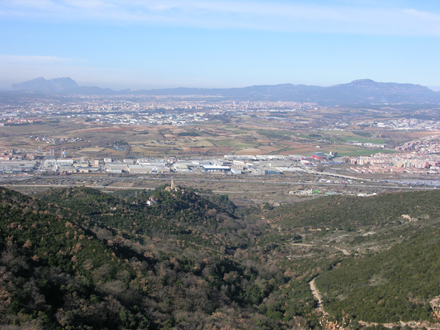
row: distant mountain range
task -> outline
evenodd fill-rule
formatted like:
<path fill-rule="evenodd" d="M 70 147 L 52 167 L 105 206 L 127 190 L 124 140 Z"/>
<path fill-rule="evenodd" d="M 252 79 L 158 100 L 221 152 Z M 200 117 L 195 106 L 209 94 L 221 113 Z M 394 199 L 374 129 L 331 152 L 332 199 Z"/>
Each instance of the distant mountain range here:
<path fill-rule="evenodd" d="M 412 84 L 388 83 L 376 82 L 368 79 L 356 80 L 350 83 L 326 87 L 288 84 L 253 86 L 241 88 L 212 89 L 196 88 L 179 88 L 144 90 L 125 90 L 117 91 L 95 87 L 80 86 L 70 78 L 66 77 L 47 80 L 43 78 L 39 78 L 11 86 L 11 91 L 30 91 L 44 93 L 64 95 L 158 95 L 181 96 L 209 96 L 240 100 L 255 100 L 314 102 L 323 105 L 343 105 L 382 104 L 386 103 L 393 104 L 403 103 L 412 104 L 435 104 L 440 103 L 440 92 L 436 92 L 424 86 Z"/>
<path fill-rule="evenodd" d="M 41 77 L 32 80 L 17 84 L 12 84 L 11 90 L 16 91 L 36 91 L 46 93 L 59 93 L 67 90 L 74 89 L 79 87 L 77 83 L 73 79 L 66 77 L 62 78 L 58 78 L 47 80 Z"/>

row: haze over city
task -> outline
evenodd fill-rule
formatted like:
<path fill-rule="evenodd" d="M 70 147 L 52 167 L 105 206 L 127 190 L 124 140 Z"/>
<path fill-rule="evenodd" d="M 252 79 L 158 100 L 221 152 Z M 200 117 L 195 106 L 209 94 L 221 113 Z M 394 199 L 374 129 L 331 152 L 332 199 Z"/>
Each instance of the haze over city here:
<path fill-rule="evenodd" d="M 141 89 L 177 87 L 240 87 L 244 86 L 288 83 L 326 86 L 367 78 L 377 81 L 420 84 L 437 90 L 440 67 L 438 60 L 440 53 L 440 5 L 432 1 L 270 1 L 142 1 L 95 0 L 91 1 L 70 0 L 58 1 L 43 0 L 39 1 L 8 0 L 0 2 L 0 88 L 7 89 L 13 84 L 40 77 L 48 79 L 69 76 L 81 85 L 123 89 L 128 88 Z"/>

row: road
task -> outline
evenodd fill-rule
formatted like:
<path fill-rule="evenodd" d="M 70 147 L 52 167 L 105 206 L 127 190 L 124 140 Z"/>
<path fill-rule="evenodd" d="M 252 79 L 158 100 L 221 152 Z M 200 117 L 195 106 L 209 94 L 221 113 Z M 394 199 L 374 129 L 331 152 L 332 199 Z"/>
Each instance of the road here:
<path fill-rule="evenodd" d="M 93 188 L 97 189 L 118 190 L 152 190 L 156 188 L 140 187 L 125 187 L 109 186 L 87 185 L 76 184 L 72 184 L 68 185 L 69 184 L 59 185 L 55 184 L 51 185 L 43 184 L 45 185 L 39 185 L 33 184 L 35 185 L 17 184 L 5 184 L 1 186 L 8 187 L 29 187 L 42 188 L 40 187 L 49 188 L 61 188 L 80 187 Z"/>
<path fill-rule="evenodd" d="M 28 184 L 5 184 L 0 186 L 9 187 L 23 187 L 46 188 L 60 188 L 81 187 L 92 188 L 96 189 L 117 190 L 153 190 L 156 188 L 148 187 L 132 187 L 128 186 L 124 187 L 112 186 L 90 185 L 73 184 L 67 185 L 69 184 L 43 184 L 39 185 L 35 184 L 32 185 Z M 244 192 L 238 191 L 213 191 L 213 193 L 217 193 L 226 194 L 224 193 L 233 194 L 241 194 Z"/>
<path fill-rule="evenodd" d="M 197 178 L 175 178 L 171 177 L 167 178 L 159 178 L 143 177 L 139 178 L 121 177 L 109 177 L 108 179 L 115 181 L 124 181 L 131 182 L 140 179 L 148 181 L 170 181 L 172 178 L 174 181 L 187 182 L 198 182 L 202 183 L 205 182 L 234 183 L 253 184 L 276 185 L 288 185 L 319 186 L 349 187 L 364 188 L 379 188 L 393 190 L 435 190 L 435 187 L 417 187 L 416 189 L 412 187 L 387 184 L 370 182 L 370 184 L 336 183 L 310 182 L 288 181 L 256 180 L 218 179 L 211 179 L 205 178 L 201 179 Z M 4 186 L 13 186 L 58 187 L 64 187 L 83 186 L 76 184 L 52 185 L 24 184 L 14 185 L 16 184 L 4 184 Z M 98 189 L 152 189 L 150 188 L 118 187 L 111 186 L 87 185 L 85 186 Z M 96 178 L 80 176 L 70 176 L 69 179 L 96 179 Z M 45 179 L 55 179 L 59 177 L 34 177 L 32 178 Z M 225 191 L 221 193 L 237 193 L 237 191 Z M 66 176 L 61 178 L 66 179 Z"/>

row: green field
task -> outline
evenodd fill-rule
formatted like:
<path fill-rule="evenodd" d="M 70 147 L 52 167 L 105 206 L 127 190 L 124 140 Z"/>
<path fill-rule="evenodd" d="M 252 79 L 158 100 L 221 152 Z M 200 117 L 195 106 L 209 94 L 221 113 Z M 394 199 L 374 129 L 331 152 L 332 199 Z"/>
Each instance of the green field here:
<path fill-rule="evenodd" d="M 254 144 L 246 143 L 242 141 L 235 139 L 226 139 L 222 140 L 209 140 L 214 146 L 223 147 L 227 147 L 244 148 L 253 147 L 256 145 Z"/>
<path fill-rule="evenodd" d="M 366 149 L 357 149 L 352 151 L 348 151 L 338 152 L 339 157 L 340 156 L 368 156 L 378 153 L 391 154 L 399 152 L 395 150 L 381 149 L 372 149 L 374 150 Z"/>

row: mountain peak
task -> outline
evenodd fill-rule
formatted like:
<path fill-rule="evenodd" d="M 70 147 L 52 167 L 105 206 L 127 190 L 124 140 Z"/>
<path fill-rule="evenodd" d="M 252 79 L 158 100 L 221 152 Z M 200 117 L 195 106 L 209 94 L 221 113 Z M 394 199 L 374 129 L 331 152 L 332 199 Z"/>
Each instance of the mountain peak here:
<path fill-rule="evenodd" d="M 12 85 L 11 89 L 15 91 L 26 91 L 28 90 L 44 92 L 59 92 L 68 89 L 78 87 L 78 84 L 72 79 L 68 77 L 64 77 L 47 80 L 41 77 L 35 79 L 21 83 Z"/>
<path fill-rule="evenodd" d="M 351 84 L 376 84 L 378 83 L 370 79 L 357 79 L 359 80 L 355 80 L 350 83 Z"/>

